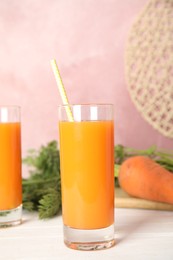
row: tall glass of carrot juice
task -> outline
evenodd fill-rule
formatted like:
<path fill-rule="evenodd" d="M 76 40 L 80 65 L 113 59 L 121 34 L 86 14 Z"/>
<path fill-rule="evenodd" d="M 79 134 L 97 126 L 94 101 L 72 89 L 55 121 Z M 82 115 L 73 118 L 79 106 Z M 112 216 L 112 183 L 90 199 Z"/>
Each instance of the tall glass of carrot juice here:
<path fill-rule="evenodd" d="M 59 126 L 60 148 L 61 187 L 62 189 L 62 208 L 64 228 L 64 241 L 67 246 L 74 249 L 85 250 L 95 250 L 109 248 L 115 244 L 114 235 L 114 133 L 113 110 L 113 105 L 109 104 L 86 104 L 84 105 L 63 105 L 59 107 Z"/>
<path fill-rule="evenodd" d="M 22 205 L 22 192 L 21 169 L 21 138 L 20 115 L 20 107 L 14 106 L 0 106 L 0 227 L 13 226 L 21 223 Z"/>

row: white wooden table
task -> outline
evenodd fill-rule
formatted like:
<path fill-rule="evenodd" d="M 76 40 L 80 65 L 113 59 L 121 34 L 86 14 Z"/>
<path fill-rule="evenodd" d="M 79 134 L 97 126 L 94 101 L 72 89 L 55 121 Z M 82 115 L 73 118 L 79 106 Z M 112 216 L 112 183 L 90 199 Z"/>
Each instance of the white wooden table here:
<path fill-rule="evenodd" d="M 23 224 L 19 226 L 5 229 L 0 229 L 0 260 L 55 260 L 59 259 L 64 260 L 106 260 L 110 259 L 121 260 L 125 259 L 130 260 L 139 260 L 144 259 L 149 260 L 158 259 L 173 260 L 173 212 L 163 211 L 138 210 L 132 209 L 121 209 L 115 208 L 115 214 L 116 244 L 113 248 L 105 250 L 85 252 L 68 249 L 63 243 L 62 220 L 61 216 L 45 221 L 38 220 L 37 214 L 23 213 Z"/>

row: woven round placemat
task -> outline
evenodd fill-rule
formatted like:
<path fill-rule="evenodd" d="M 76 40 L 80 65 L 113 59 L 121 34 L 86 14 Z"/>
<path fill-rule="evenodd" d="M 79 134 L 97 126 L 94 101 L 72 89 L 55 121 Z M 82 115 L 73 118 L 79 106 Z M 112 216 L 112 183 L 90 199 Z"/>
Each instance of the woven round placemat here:
<path fill-rule="evenodd" d="M 127 85 L 133 102 L 142 115 L 154 128 L 167 137 L 173 138 L 173 0 L 150 0 L 144 8 L 142 12 L 133 25 L 130 31 L 126 51 L 126 62 L 125 66 Z"/>

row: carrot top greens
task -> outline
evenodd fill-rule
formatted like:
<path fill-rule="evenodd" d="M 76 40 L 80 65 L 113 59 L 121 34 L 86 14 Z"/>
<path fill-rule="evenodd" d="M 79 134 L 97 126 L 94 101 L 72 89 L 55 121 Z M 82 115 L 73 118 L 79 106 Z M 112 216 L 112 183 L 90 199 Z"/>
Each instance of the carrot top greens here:
<path fill-rule="evenodd" d="M 152 146 L 147 149 L 144 150 L 140 150 L 123 146 L 121 145 L 116 145 L 114 151 L 115 158 L 116 164 L 121 165 L 124 160 L 130 157 L 139 155 L 146 156 L 154 160 L 154 161 L 158 163 L 168 170 L 172 172 L 173 172 L 173 149 L 172 151 L 160 150 L 155 146 Z"/>

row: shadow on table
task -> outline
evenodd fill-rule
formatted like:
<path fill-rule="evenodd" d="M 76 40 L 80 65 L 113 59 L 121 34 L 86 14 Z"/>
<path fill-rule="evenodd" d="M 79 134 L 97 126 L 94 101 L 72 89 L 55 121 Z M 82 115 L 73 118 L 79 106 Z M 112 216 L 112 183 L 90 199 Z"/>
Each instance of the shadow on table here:
<path fill-rule="evenodd" d="M 116 244 L 118 244 L 122 242 L 127 239 L 135 233 L 139 233 L 137 232 L 141 229 L 144 230 L 143 228 L 154 221 L 155 222 L 157 218 L 157 212 L 152 210 L 146 214 L 145 209 L 143 210 L 145 214 L 142 216 L 143 215 L 139 215 L 139 217 L 134 215 L 134 217 L 130 216 L 130 219 L 128 215 L 127 217 L 127 221 L 125 225 L 118 226 L 115 222 L 115 235 L 117 236 L 116 239 Z"/>

